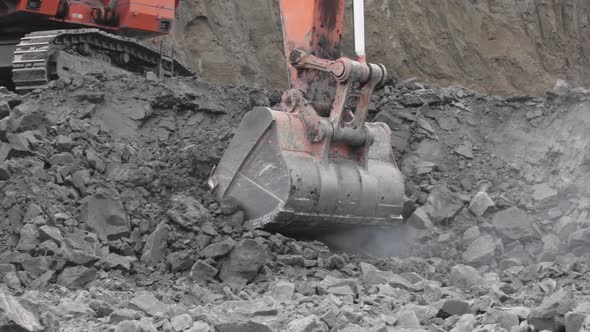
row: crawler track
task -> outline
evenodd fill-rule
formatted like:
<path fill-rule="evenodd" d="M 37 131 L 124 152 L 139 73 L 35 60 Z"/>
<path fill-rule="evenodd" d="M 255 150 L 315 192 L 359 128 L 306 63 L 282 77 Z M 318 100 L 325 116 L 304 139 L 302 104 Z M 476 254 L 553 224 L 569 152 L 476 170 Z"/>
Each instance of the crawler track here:
<path fill-rule="evenodd" d="M 28 34 L 21 39 L 15 50 L 12 71 L 15 88 L 18 92 L 28 92 L 46 86 L 50 80 L 58 78 L 58 66 L 68 66 L 68 63 L 58 63 L 56 54 L 60 51 L 77 53 L 84 56 L 109 63 L 128 71 L 142 73 L 149 70 L 157 71 L 161 63 L 163 72 L 176 76 L 190 76 L 194 75 L 190 70 L 179 62 L 167 56 L 160 57 L 160 52 L 138 43 L 133 39 L 119 36 L 96 29 L 74 29 L 70 30 L 62 30 L 40 31 Z"/>

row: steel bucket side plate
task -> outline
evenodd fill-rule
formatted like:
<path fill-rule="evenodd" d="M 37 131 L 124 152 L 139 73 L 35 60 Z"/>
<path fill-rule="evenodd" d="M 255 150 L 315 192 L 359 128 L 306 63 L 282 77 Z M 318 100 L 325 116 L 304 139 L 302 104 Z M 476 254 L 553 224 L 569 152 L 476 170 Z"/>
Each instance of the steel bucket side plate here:
<path fill-rule="evenodd" d="M 404 195 L 403 178 L 394 161 L 389 128 L 383 123 L 369 123 L 364 126 L 374 136 L 374 142 L 367 151 L 367 160 L 365 164 L 349 159 L 324 157 L 321 144 L 311 142 L 299 115 L 276 111 L 261 106 L 246 114 L 223 157 L 212 175 L 211 181 L 216 184 L 214 191 L 219 200 L 231 196 L 237 199 L 245 211 L 248 225 L 254 228 L 263 228 L 284 232 L 307 232 L 351 228 L 358 226 L 393 226 L 400 224 Z"/>

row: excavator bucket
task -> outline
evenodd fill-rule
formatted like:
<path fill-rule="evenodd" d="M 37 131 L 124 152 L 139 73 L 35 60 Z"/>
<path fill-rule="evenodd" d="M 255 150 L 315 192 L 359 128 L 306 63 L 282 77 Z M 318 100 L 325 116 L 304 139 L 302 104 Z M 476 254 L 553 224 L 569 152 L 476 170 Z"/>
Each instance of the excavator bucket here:
<path fill-rule="evenodd" d="M 355 158 L 356 154 L 348 158 L 336 155 L 339 151 L 333 151 L 331 157 L 323 157 L 323 143 L 313 143 L 309 138 L 304 120 L 299 115 L 263 108 L 257 108 L 246 114 L 229 146 L 213 174 L 211 181 L 216 194 L 220 199 L 232 197 L 238 200 L 245 212 L 250 227 L 260 228 L 289 233 L 303 233 L 330 230 L 343 230 L 357 226 L 394 226 L 400 223 L 404 197 L 403 180 L 394 160 L 391 147 L 390 130 L 384 123 L 366 123 L 366 129 L 375 139 L 366 152 L 366 160 L 361 162 Z"/>
<path fill-rule="evenodd" d="M 247 226 L 292 234 L 322 234 L 363 227 L 394 227 L 400 225 L 404 196 L 403 178 L 395 162 L 391 147 L 390 129 L 384 123 L 365 123 L 371 94 L 387 78 L 384 66 L 365 63 L 363 46 L 357 47 L 358 61 L 339 57 L 345 4 L 345 0 L 281 0 L 283 30 L 291 87 L 283 96 L 280 110 L 259 107 L 246 114 L 222 158 L 209 179 L 209 185 L 220 201 L 231 197 L 238 200 L 246 214 Z M 356 9 L 362 5 L 362 0 L 355 0 L 355 24 L 364 24 Z"/>

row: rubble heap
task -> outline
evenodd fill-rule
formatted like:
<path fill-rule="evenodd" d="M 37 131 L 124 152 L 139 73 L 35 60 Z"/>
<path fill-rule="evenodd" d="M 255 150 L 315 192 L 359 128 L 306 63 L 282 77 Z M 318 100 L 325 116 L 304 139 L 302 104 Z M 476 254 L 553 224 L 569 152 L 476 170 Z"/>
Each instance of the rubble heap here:
<path fill-rule="evenodd" d="M 461 87 L 435 88 L 410 80 L 382 88 L 371 104 L 372 117 L 393 128 L 393 148 L 406 180 L 405 227 L 390 234 L 380 234 L 352 251 L 336 251 L 325 244 L 339 240 L 299 241 L 282 235 L 243 228 L 244 214 L 233 200 L 218 202 L 206 191 L 205 179 L 221 156 L 243 114 L 255 106 L 273 106 L 281 100 L 278 92 L 242 87 L 214 85 L 194 78 L 146 82 L 144 78 L 82 76 L 53 82 L 48 89 L 21 96 L 0 90 L 0 331 L 288 331 L 293 332 L 316 331 L 590 331 L 587 262 L 590 245 L 587 153 L 590 149 L 587 114 L 590 102 L 589 92 L 560 83 L 545 98 L 484 96 Z"/>

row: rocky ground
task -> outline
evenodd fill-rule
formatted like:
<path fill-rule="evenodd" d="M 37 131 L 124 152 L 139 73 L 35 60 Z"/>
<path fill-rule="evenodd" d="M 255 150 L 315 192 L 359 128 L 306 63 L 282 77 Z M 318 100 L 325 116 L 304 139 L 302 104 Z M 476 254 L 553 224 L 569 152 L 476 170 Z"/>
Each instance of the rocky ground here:
<path fill-rule="evenodd" d="M 589 280 L 590 232 L 588 178 L 590 155 L 590 93 L 561 81 L 543 97 L 489 97 L 461 87 L 435 88 L 409 79 L 378 91 L 371 105 L 372 116 L 393 128 L 393 148 L 406 180 L 406 225 L 346 252 L 318 241 L 303 241 L 243 227 L 244 215 L 233 201 L 218 202 L 206 191 L 205 180 L 221 156 L 243 114 L 256 105 L 273 106 L 280 101 L 280 92 L 232 86 L 214 85 L 195 78 L 145 81 L 142 77 L 82 76 L 53 82 L 48 89 L 21 96 L 0 90 L 0 331 L 109 331 L 124 332 L 287 331 L 292 332 L 347 331 L 590 331 L 590 285 Z M 338 244 L 344 238 L 325 238 L 325 243 Z"/>

